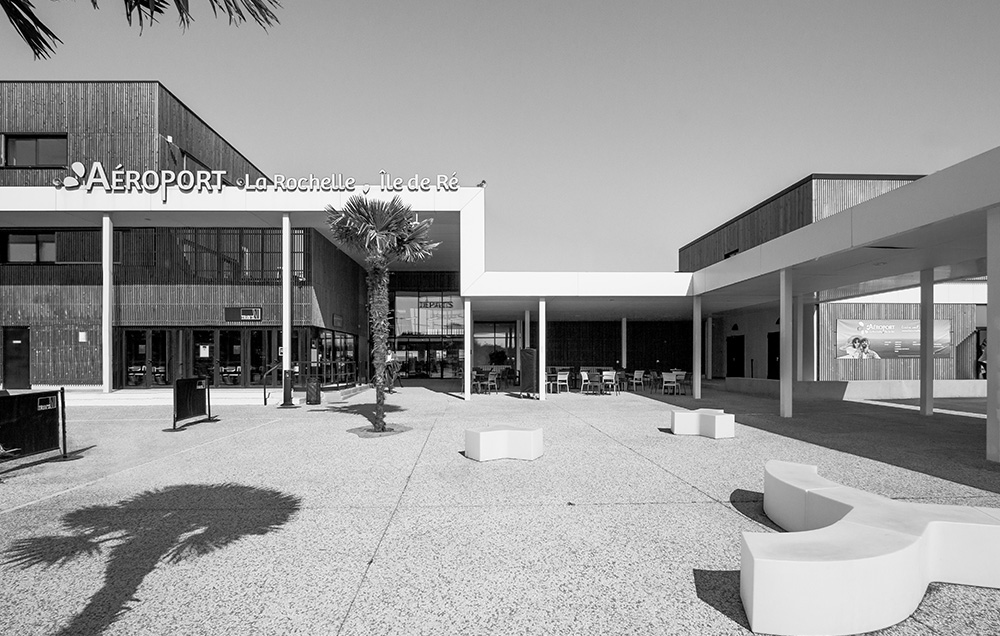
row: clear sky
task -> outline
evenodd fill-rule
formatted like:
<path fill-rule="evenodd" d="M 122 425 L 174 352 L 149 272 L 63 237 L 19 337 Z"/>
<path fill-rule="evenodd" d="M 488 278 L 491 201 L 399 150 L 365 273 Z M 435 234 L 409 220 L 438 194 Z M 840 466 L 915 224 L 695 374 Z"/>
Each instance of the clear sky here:
<path fill-rule="evenodd" d="M 100 12 L 85 2 L 41 2 L 35 7 L 64 42 L 50 60 L 36 61 L 7 23 L 0 25 L 0 79 L 154 79 L 163 83 L 265 172 L 299 176 L 336 172 L 377 183 L 379 169 L 403 176 L 457 172 L 463 186 L 487 180 L 487 264 L 491 269 L 676 270 L 678 248 L 812 172 L 926 174 L 1000 145 L 1000 2 L 854 1 L 468 1 L 427 0 L 410 2 L 284 0 L 279 25 L 265 32 L 254 24 L 235 28 L 213 18 L 207 0 L 191 0 L 196 22 L 184 33 L 172 13 L 142 34 L 126 25 L 120 0 L 103 0 Z"/>

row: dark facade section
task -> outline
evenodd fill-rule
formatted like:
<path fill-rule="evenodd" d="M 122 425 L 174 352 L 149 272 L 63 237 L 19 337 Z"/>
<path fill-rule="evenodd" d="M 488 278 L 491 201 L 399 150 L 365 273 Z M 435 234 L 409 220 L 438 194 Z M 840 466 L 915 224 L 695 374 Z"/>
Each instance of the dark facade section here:
<path fill-rule="evenodd" d="M 694 272 L 819 220 L 833 215 L 919 178 L 911 175 L 895 176 L 867 175 L 814 175 L 809 176 L 683 247 L 679 251 L 679 271 Z"/>
<path fill-rule="evenodd" d="M 254 179 L 265 175 L 159 83 L 146 81 L 66 82 L 0 81 L 0 186 L 52 186 L 53 180 L 65 177 L 69 164 L 78 161 L 89 167 L 92 162 L 102 162 L 108 170 L 120 164 L 126 169 L 145 170 L 224 169 L 231 184 L 247 173 Z M 65 158 L 59 166 L 16 163 L 10 140 L 14 138 L 29 140 L 37 136 L 65 136 Z"/>

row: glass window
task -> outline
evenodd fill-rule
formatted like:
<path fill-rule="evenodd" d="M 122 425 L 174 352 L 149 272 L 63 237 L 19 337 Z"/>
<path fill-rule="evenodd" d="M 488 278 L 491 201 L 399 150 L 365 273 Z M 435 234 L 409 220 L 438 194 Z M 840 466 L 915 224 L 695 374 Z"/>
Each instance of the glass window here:
<path fill-rule="evenodd" d="M 67 140 L 65 135 L 59 136 L 31 136 L 19 135 L 17 136 L 8 136 L 6 146 L 6 165 L 21 167 L 50 167 L 66 166 L 68 162 L 67 153 Z"/>
<path fill-rule="evenodd" d="M 419 298 L 417 292 L 397 292 L 395 302 L 395 336 L 408 335 L 415 335 L 420 333 L 420 325 L 418 319 L 418 304 Z"/>
<path fill-rule="evenodd" d="M 8 262 L 23 262 L 32 263 L 37 262 L 37 250 L 36 235 L 32 234 L 11 234 L 8 238 Z"/>
<path fill-rule="evenodd" d="M 56 260 L 56 251 L 55 234 L 39 234 L 37 238 L 38 262 L 47 262 L 54 263 Z"/>

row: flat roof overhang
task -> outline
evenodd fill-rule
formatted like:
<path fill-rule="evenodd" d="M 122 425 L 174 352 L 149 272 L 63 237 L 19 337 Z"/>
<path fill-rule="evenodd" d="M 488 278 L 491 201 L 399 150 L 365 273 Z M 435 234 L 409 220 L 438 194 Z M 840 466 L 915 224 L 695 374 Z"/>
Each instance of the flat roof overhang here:
<path fill-rule="evenodd" d="M 918 286 L 920 270 L 933 270 L 935 283 L 986 275 L 987 211 L 1000 206 L 1000 148 L 996 148 L 732 257 L 693 273 L 693 292 L 703 296 L 703 312 L 712 313 L 777 302 L 779 291 L 779 272 L 785 268 L 792 274 L 793 294 L 807 296 L 818 302 Z"/>

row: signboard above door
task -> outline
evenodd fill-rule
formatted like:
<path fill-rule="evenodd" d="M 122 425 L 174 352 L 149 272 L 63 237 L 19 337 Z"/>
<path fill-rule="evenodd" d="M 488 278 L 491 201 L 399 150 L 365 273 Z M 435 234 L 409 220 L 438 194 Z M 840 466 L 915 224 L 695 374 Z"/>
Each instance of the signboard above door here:
<path fill-rule="evenodd" d="M 262 307 L 224 307 L 224 320 L 227 322 L 260 322 L 262 319 Z"/>

